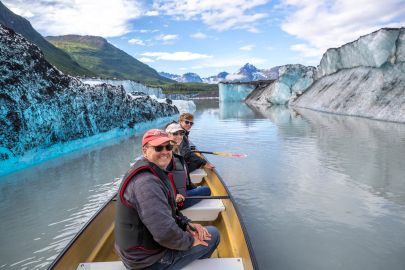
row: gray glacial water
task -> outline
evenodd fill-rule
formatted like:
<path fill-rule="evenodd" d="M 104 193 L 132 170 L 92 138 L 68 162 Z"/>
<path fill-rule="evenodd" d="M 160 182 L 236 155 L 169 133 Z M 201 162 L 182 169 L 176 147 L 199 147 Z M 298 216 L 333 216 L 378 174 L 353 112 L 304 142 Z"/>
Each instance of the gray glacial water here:
<path fill-rule="evenodd" d="M 404 270 L 405 264 L 405 125 L 315 112 L 306 110 L 292 111 L 284 108 L 252 109 L 243 104 L 220 104 L 215 100 L 201 100 L 197 102 L 196 118 L 190 139 L 203 150 L 222 151 L 247 154 L 247 158 L 237 158 L 209 156 L 210 161 L 215 164 L 235 199 L 246 225 L 260 269 L 354 269 L 381 269 Z M 117 188 L 118 180 L 141 151 L 139 134 L 129 138 L 112 140 L 92 148 L 53 160 L 0 178 L 0 269 L 44 269 L 88 219 Z"/>

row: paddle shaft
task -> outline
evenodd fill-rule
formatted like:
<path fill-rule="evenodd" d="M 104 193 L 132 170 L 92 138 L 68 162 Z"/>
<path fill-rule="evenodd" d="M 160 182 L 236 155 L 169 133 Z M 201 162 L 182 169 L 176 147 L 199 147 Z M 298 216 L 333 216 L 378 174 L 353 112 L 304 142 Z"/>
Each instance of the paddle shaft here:
<path fill-rule="evenodd" d="M 186 201 L 188 199 L 229 199 L 229 196 L 224 195 L 222 196 L 197 196 L 185 197 Z"/>
<path fill-rule="evenodd" d="M 248 155 L 244 154 L 237 154 L 221 152 L 206 151 L 194 150 L 192 151 L 204 154 L 210 154 L 223 156 L 240 157 L 245 157 Z"/>

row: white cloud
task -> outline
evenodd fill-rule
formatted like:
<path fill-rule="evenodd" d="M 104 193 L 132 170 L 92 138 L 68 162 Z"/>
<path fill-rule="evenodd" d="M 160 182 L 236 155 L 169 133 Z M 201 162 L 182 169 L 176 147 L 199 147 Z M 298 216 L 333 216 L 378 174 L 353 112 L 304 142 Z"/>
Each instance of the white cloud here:
<path fill-rule="evenodd" d="M 140 61 L 146 63 L 150 63 L 155 62 L 153 59 L 146 57 L 142 57 L 137 59 Z"/>
<path fill-rule="evenodd" d="M 69 0 L 37 1 L 27 0 L 6 0 L 2 1 L 6 6 L 24 16 L 28 16 L 34 28 L 44 35 L 62 35 L 67 34 L 94 35 L 108 37 L 120 36 L 131 31 L 130 20 L 137 18 L 143 15 L 142 5 L 138 1 L 126 0 L 77 0 L 73 2 Z"/>
<path fill-rule="evenodd" d="M 138 30 L 133 30 L 133 32 L 138 32 L 143 34 L 148 33 L 154 33 L 160 31 L 156 29 L 151 30 L 149 29 L 136 29 Z"/>
<path fill-rule="evenodd" d="M 204 54 L 195 53 L 189 52 L 175 52 L 171 53 L 167 52 L 147 52 L 140 55 L 148 57 L 153 57 L 157 60 L 176 61 L 184 61 L 195 60 L 199 59 L 212 58 L 212 56 Z"/>
<path fill-rule="evenodd" d="M 168 41 L 172 41 L 178 39 L 178 35 L 172 34 L 166 34 L 168 35 L 161 34 L 163 35 L 156 36 L 155 39 L 157 40 Z"/>
<path fill-rule="evenodd" d="M 149 11 L 144 14 L 147 16 L 158 16 L 159 14 L 159 12 L 157 11 Z"/>
<path fill-rule="evenodd" d="M 214 69 L 212 68 L 227 69 L 234 68 L 235 70 L 238 69 L 247 63 L 250 63 L 256 66 L 267 62 L 267 60 L 260 58 L 256 58 L 240 56 L 234 56 L 236 57 L 226 58 L 216 58 L 213 60 L 208 61 L 204 61 L 192 67 L 192 69 Z"/>
<path fill-rule="evenodd" d="M 240 50 L 247 51 L 251 51 L 255 46 L 256 45 L 250 44 L 239 48 Z"/>
<path fill-rule="evenodd" d="M 198 19 L 202 21 L 211 28 L 219 31 L 223 31 L 231 29 L 245 29 L 251 32 L 258 32 L 255 26 L 259 21 L 268 16 L 268 14 L 253 11 L 254 8 L 259 7 L 271 1 L 269 0 L 197 0 L 155 0 L 153 5 L 155 10 L 159 10 L 161 13 L 178 18 L 187 20 Z"/>
<path fill-rule="evenodd" d="M 127 42 L 134 45 L 146 46 L 144 45 L 146 45 L 143 40 L 134 38 L 132 39 L 131 39 Z"/>
<path fill-rule="evenodd" d="M 162 35 L 164 34 L 157 36 L 154 38 L 157 40 L 163 41 L 163 44 L 170 44 L 175 43 L 173 42 L 179 38 L 179 36 L 177 35 Z"/>
<path fill-rule="evenodd" d="M 195 39 L 206 39 L 207 37 L 207 35 L 203 33 L 199 32 L 192 34 L 189 36 Z"/>
<path fill-rule="evenodd" d="M 360 0 L 356 1 L 348 0 L 333 0 L 329 1 L 313 0 L 283 0 L 280 5 L 290 12 L 282 23 L 281 28 L 286 32 L 304 41 L 305 43 L 296 44 L 290 47 L 291 50 L 299 52 L 302 56 L 307 57 L 321 56 L 329 48 L 338 47 L 352 41 L 357 39 L 362 35 L 368 34 L 383 27 L 398 27 L 405 26 L 405 6 L 403 0 L 392 0 L 378 1 Z"/>

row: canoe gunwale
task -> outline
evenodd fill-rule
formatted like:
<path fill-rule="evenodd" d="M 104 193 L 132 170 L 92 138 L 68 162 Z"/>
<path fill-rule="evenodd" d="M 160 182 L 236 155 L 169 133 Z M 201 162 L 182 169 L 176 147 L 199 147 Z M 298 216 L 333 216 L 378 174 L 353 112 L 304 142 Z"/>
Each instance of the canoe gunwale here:
<path fill-rule="evenodd" d="M 240 223 L 244 236 L 248 249 L 250 257 L 253 267 L 253 269 L 259 269 L 252 245 L 243 219 L 232 195 L 229 191 L 227 185 L 225 185 L 224 181 L 216 169 L 214 167 L 213 171 L 216 175 L 220 181 L 226 191 L 231 202 L 234 208 Z M 206 157 L 204 157 L 207 161 Z"/>
<path fill-rule="evenodd" d="M 96 218 L 100 213 L 104 211 L 104 210 L 111 202 L 116 200 L 117 193 L 114 193 L 97 211 L 97 212 L 92 215 L 92 216 L 82 227 L 69 242 L 47 268 L 49 270 L 53 269 L 54 267 L 65 254 L 71 247 L 76 241 Z"/>
<path fill-rule="evenodd" d="M 218 179 L 224 190 L 226 191 L 227 195 L 221 195 L 216 197 L 224 197 L 224 199 L 229 200 L 233 207 L 239 221 L 240 225 L 250 258 L 253 269 L 258 269 L 258 265 L 256 259 L 251 243 L 250 239 L 245 226 L 244 221 L 237 206 L 233 197 L 229 190 L 224 181 L 216 169 L 214 168 L 212 172 Z M 114 193 L 92 216 L 82 227 L 69 242 L 52 262 L 52 263 L 46 268 L 50 270 L 55 268 L 54 267 L 58 265 L 60 261 L 72 247 L 78 239 L 82 236 L 91 224 L 93 222 L 98 218 L 96 217 L 105 210 L 106 210 L 107 206 L 117 200 L 117 193 Z"/>

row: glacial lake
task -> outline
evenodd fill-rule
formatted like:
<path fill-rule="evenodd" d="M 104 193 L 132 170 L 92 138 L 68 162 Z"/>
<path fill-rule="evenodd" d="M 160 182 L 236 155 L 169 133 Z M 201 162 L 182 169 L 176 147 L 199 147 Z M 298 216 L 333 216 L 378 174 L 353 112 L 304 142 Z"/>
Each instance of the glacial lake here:
<path fill-rule="evenodd" d="M 247 158 L 237 158 L 209 156 L 229 188 L 243 217 L 260 269 L 284 270 L 297 269 L 404 270 L 405 263 L 405 125 L 303 110 L 295 111 L 284 108 L 252 109 L 241 103 L 219 104 L 217 100 L 197 100 L 194 125 L 190 138 L 202 150 L 248 154 Z M 117 189 L 120 178 L 140 153 L 140 133 L 128 138 L 114 139 L 85 150 L 61 157 L 0 178 L 1 199 L 0 204 L 0 269 L 45 269 L 80 228 Z"/>

